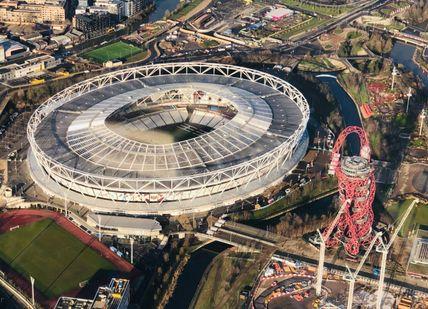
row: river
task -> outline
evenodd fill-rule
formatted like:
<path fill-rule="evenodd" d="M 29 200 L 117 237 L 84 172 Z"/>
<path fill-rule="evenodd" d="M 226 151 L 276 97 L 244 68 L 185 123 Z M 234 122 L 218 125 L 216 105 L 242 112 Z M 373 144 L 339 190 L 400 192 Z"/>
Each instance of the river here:
<path fill-rule="evenodd" d="M 340 85 L 337 80 L 335 76 L 322 75 L 318 77 L 321 82 L 327 84 L 339 105 L 340 112 L 345 126 L 362 126 L 361 120 L 356 106 L 353 100 L 347 93 Z M 360 147 L 358 138 L 354 133 L 347 138 L 347 143 L 349 154 L 354 155 L 358 155 Z"/>
<path fill-rule="evenodd" d="M 179 4 L 180 0 L 155 0 L 155 6 L 156 4 L 155 10 L 151 13 L 150 13 L 147 21 L 150 22 L 154 22 L 160 20 L 162 20 L 167 10 L 171 12 L 176 9 L 177 5 Z"/>
<path fill-rule="evenodd" d="M 428 91 L 428 74 L 424 73 L 420 67 L 413 61 L 413 56 L 417 48 L 414 46 L 398 42 L 393 45 L 394 46 L 391 52 L 391 57 L 395 63 L 402 64 L 406 70 L 413 72 L 416 76 L 420 78 L 424 85 L 426 93 Z"/>
<path fill-rule="evenodd" d="M 205 270 L 214 258 L 223 251 L 231 246 L 217 242 L 213 242 L 199 249 L 191 254 L 191 257 L 185 267 L 181 275 L 179 276 L 176 287 L 171 298 L 165 308 L 168 309 L 175 309 L 188 308 L 197 289 L 199 283 Z"/>
<path fill-rule="evenodd" d="M 340 110 L 345 126 L 362 126 L 358 111 L 352 99 L 344 90 L 337 81 L 335 77 L 329 77 L 324 75 L 317 78 L 323 83 L 327 84 L 338 102 Z M 422 69 L 413 61 L 413 57 L 416 47 L 398 42 L 395 43 L 391 53 L 391 57 L 395 63 L 401 63 L 405 69 L 405 70 L 413 72 L 416 76 L 420 78 L 424 85 L 427 92 L 428 90 L 428 75 L 423 73 Z M 352 135 L 347 138 L 347 144 L 352 155 L 358 154 L 359 150 L 359 142 L 357 136 Z"/>

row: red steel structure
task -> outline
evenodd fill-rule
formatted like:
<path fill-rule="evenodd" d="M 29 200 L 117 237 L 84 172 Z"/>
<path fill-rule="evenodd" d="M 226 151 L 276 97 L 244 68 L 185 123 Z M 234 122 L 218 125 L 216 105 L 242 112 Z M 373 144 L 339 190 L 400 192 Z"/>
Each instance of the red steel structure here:
<path fill-rule="evenodd" d="M 346 203 L 338 221 L 333 231 L 332 235 L 326 242 L 327 247 L 334 247 L 339 245 L 339 243 L 343 243 L 347 253 L 352 256 L 356 256 L 360 251 L 361 246 L 365 247 L 370 243 L 372 236 L 372 226 L 374 215 L 373 216 L 372 204 L 375 193 L 375 181 L 373 169 L 370 166 L 370 149 L 368 140 L 365 132 L 361 127 L 355 126 L 349 126 L 342 131 L 338 137 L 333 149 L 329 171 L 329 174 L 335 174 L 338 180 L 339 196 L 342 205 Z M 360 151 L 359 156 L 343 156 L 341 159 L 341 152 L 347 137 L 351 134 L 357 134 L 360 142 Z"/>

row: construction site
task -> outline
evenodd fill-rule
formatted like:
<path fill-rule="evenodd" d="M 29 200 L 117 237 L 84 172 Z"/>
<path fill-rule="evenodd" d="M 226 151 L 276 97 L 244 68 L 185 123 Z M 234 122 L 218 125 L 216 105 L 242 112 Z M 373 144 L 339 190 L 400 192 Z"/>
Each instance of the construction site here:
<path fill-rule="evenodd" d="M 313 264 L 281 255 L 275 254 L 260 274 L 253 290 L 250 308 L 260 309 L 265 308 L 344 308 L 348 301 L 348 291 L 350 287 L 346 272 L 338 269 L 326 268 L 322 277 L 323 283 L 320 295 L 318 297 L 313 286 L 316 280 L 317 266 Z M 425 308 L 428 304 L 428 293 L 414 293 L 408 289 L 390 284 L 384 294 L 381 308 Z M 359 277 L 354 286 L 352 308 L 358 307 L 363 308 L 375 308 L 377 301 L 377 286 L 378 282 L 375 278 Z"/>
<path fill-rule="evenodd" d="M 308 241 L 318 253 L 317 260 L 299 255 L 276 252 L 260 273 L 251 294 L 251 308 L 346 308 L 375 308 L 425 308 L 428 304 L 428 290 L 418 282 L 411 280 L 410 276 L 420 278 L 425 276 L 424 268 L 426 261 L 426 232 L 418 225 L 414 225 L 412 220 L 407 220 L 415 209 L 424 209 L 425 204 L 416 197 L 411 198 L 390 226 L 374 226 L 374 215 L 372 207 L 376 189 L 373 168 L 371 164 L 371 153 L 366 133 L 361 127 L 351 126 L 344 129 L 337 138 L 331 153 L 331 162 L 329 168 L 329 174 L 336 177 L 338 182 L 340 207 L 335 217 L 324 229 L 309 237 Z M 408 259 L 400 264 L 408 263 L 408 273 L 403 276 L 394 276 L 395 270 L 391 271 L 391 265 L 397 262 L 396 251 L 393 246 L 396 240 L 401 243 L 401 253 Z M 418 235 L 413 238 L 411 253 L 405 254 L 406 243 L 399 238 L 414 234 Z M 346 154 L 343 149 L 347 142 L 349 147 Z"/>

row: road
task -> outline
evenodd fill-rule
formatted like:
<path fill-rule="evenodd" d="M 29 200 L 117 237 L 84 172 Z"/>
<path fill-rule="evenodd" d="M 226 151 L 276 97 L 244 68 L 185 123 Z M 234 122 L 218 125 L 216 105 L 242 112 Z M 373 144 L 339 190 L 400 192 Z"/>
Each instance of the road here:
<path fill-rule="evenodd" d="M 328 25 L 324 26 L 317 30 L 309 33 L 301 37 L 298 42 L 292 45 L 287 45 L 279 47 L 278 49 L 283 52 L 292 50 L 298 47 L 306 44 L 316 39 L 323 34 L 334 29 L 338 26 L 344 24 L 350 24 L 354 20 L 369 11 L 376 9 L 381 6 L 386 4 L 392 0 L 379 0 L 374 2 L 361 6 L 356 10 L 353 11 L 347 15 L 328 24 Z"/>
<path fill-rule="evenodd" d="M 285 52 L 290 52 L 313 41 L 323 34 L 334 29 L 341 24 L 350 24 L 352 21 L 371 10 L 376 9 L 392 0 L 377 0 L 379 1 L 372 2 L 362 6 L 339 19 L 336 20 L 314 31 L 308 33 L 304 35 L 296 42 L 285 44 L 272 49 L 272 51 L 284 53 Z M 258 52 L 264 50 L 264 48 L 250 48 L 242 46 L 238 46 L 231 50 L 222 50 L 220 51 L 216 50 L 207 52 L 203 49 L 184 55 L 176 55 L 166 56 L 161 58 L 151 57 L 150 62 L 191 61 L 204 61 L 211 57 L 222 57 L 230 55 L 239 55 L 240 53 L 247 54 L 251 52 Z M 177 24 L 177 26 L 181 26 L 181 24 Z"/>
<path fill-rule="evenodd" d="M 385 281 L 386 285 L 390 284 L 402 287 L 408 289 L 419 291 L 424 293 L 428 293 L 428 288 L 418 286 L 405 282 L 385 277 Z M 318 260 L 313 259 L 303 256 L 281 251 L 277 251 L 276 254 L 286 257 L 302 261 L 311 264 L 318 265 Z M 325 262 L 324 267 L 331 269 L 338 270 L 342 272 L 347 272 L 346 267 L 339 265 L 329 263 Z M 364 277 L 369 279 L 378 280 L 378 277 L 370 273 L 364 271 L 360 271 L 359 274 L 360 277 Z M 356 269 L 350 268 L 353 273 Z"/>

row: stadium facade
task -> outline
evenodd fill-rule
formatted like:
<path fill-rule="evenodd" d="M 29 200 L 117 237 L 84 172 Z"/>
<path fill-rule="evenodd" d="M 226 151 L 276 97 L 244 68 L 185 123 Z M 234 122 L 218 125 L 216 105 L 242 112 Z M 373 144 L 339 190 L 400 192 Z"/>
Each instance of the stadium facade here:
<path fill-rule="evenodd" d="M 305 154 L 308 143 L 306 128 L 309 117 L 309 109 L 306 99 L 296 88 L 281 79 L 260 71 L 230 65 L 206 63 L 167 63 L 125 69 L 94 77 L 74 85 L 54 95 L 38 108 L 30 119 L 27 130 L 30 147 L 28 159 L 31 174 L 37 184 L 48 193 L 82 204 L 93 211 L 138 214 L 178 214 L 207 211 L 262 192 L 268 187 L 277 182 L 297 164 Z"/>

